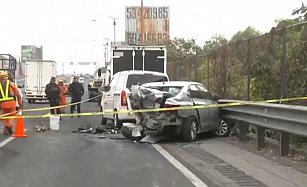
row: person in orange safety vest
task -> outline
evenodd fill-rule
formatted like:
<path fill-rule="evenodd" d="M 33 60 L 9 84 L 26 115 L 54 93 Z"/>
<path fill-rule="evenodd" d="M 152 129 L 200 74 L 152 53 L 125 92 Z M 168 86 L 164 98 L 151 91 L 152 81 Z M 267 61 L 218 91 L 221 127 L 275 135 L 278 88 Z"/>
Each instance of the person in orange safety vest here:
<path fill-rule="evenodd" d="M 63 80 L 59 80 L 58 82 L 60 89 L 59 102 L 60 100 L 60 106 L 62 106 L 66 105 L 66 94 L 68 90 L 66 86 L 65 87 L 64 82 Z M 65 107 L 61 107 L 61 113 L 65 113 Z"/>
<path fill-rule="evenodd" d="M 17 96 L 17 101 L 20 108 L 22 107 L 22 98 L 20 92 L 18 88 L 14 83 L 9 80 L 8 73 L 1 70 L 0 75 L 0 106 L 2 111 L 2 115 L 5 116 L 15 116 L 16 114 L 16 98 Z M 14 124 L 14 119 L 3 119 L 3 126 L 4 124 L 3 133 L 5 135 L 11 135 Z"/>

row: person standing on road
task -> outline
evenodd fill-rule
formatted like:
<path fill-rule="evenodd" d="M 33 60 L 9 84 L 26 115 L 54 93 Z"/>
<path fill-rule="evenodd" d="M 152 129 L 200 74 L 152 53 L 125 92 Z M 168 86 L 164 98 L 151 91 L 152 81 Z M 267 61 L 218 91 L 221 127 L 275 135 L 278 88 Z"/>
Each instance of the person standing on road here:
<path fill-rule="evenodd" d="M 50 107 L 60 106 L 59 105 L 59 101 L 60 89 L 58 85 L 56 83 L 56 78 L 54 77 L 52 77 L 49 84 L 46 85 L 46 87 L 45 92 L 47 97 L 49 101 Z M 53 114 L 55 113 L 54 110 L 56 110 L 57 115 L 58 114 L 60 114 L 60 108 L 58 108 L 56 109 L 50 109 L 51 114 Z"/>
<path fill-rule="evenodd" d="M 16 114 L 16 98 L 17 96 L 17 101 L 20 109 L 22 106 L 22 98 L 20 94 L 20 92 L 18 88 L 14 83 L 10 81 L 7 73 L 1 70 L 0 75 L 0 105 L 2 112 L 3 115 L 8 116 L 15 116 Z M 14 124 L 14 119 L 4 119 L 3 121 L 4 125 L 3 132 L 4 135 L 11 135 Z"/>
<path fill-rule="evenodd" d="M 59 80 L 59 82 L 58 82 L 60 90 L 59 101 L 60 106 L 62 106 L 66 105 L 66 95 L 68 90 L 66 86 L 65 87 L 64 82 L 63 80 Z M 65 107 L 62 107 L 61 109 L 61 113 L 65 113 Z"/>
<path fill-rule="evenodd" d="M 71 96 L 71 104 L 73 104 L 75 104 L 73 105 L 70 106 L 70 113 L 73 113 L 75 109 L 75 105 L 76 105 L 77 105 L 77 112 L 78 114 L 81 113 L 81 103 L 78 102 L 80 102 L 82 97 L 84 94 L 84 88 L 82 84 L 78 82 L 78 78 L 75 76 L 73 77 L 73 81 L 69 86 L 69 92 Z M 78 118 L 80 118 L 80 115 L 78 115 Z M 73 103 L 78 103 L 76 104 Z"/>

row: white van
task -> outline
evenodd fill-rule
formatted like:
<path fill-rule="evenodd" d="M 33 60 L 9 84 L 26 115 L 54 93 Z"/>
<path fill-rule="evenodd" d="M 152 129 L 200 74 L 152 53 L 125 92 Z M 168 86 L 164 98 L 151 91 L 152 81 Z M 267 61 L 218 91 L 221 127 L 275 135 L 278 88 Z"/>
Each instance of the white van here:
<path fill-rule="evenodd" d="M 113 77 L 111 81 L 109 86 L 104 87 L 104 93 L 102 97 L 100 105 L 101 105 L 101 111 L 110 112 L 114 111 L 127 110 L 131 110 L 131 106 L 129 100 L 129 96 L 131 92 L 131 85 L 141 85 L 145 83 L 154 82 L 158 82 L 169 81 L 167 74 L 163 73 L 149 71 L 133 70 L 128 71 L 124 71 L 116 73 Z M 130 113 L 108 114 L 101 116 L 101 123 L 102 125 L 106 124 L 107 119 L 113 120 L 116 126 L 120 128 L 123 122 L 135 122 L 135 116 L 131 111 Z"/>

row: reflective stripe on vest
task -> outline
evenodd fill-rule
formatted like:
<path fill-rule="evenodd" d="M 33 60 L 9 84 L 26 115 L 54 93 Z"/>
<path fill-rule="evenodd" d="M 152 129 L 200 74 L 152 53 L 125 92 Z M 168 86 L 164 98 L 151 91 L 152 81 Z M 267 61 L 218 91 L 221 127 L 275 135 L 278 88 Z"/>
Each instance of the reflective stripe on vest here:
<path fill-rule="evenodd" d="M 15 100 L 14 99 L 14 97 L 10 96 L 9 97 L 10 82 L 9 80 L 6 81 L 5 94 L 4 93 L 3 88 L 1 83 L 0 86 L 0 90 L 1 96 L 0 94 L 1 98 L 0 96 L 0 102 L 5 101 Z"/>

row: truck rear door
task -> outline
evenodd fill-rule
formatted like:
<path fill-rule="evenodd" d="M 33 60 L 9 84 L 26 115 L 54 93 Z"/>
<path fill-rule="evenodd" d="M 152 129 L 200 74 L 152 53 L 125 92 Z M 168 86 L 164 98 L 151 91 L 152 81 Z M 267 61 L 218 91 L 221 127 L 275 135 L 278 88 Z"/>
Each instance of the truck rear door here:
<path fill-rule="evenodd" d="M 165 57 L 164 50 L 146 50 L 144 51 L 145 53 L 144 59 L 145 63 L 144 66 L 144 70 L 149 71 L 153 71 L 157 72 L 166 73 L 165 70 L 165 60 L 164 55 Z"/>
<path fill-rule="evenodd" d="M 166 73 L 166 57 L 165 51 L 166 50 L 154 48 L 156 49 L 145 48 L 147 47 L 143 48 L 137 49 L 139 48 L 131 49 L 119 49 L 113 50 L 113 71 L 113 75 L 118 72 L 128 70 L 138 70 L 153 71 L 157 72 Z"/>
<path fill-rule="evenodd" d="M 26 74 L 25 78 L 25 82 L 26 88 L 25 87 L 26 92 L 37 92 L 38 90 L 39 85 L 38 81 L 39 75 L 38 76 L 39 69 L 38 62 L 27 62 L 25 66 L 25 74 Z"/>

